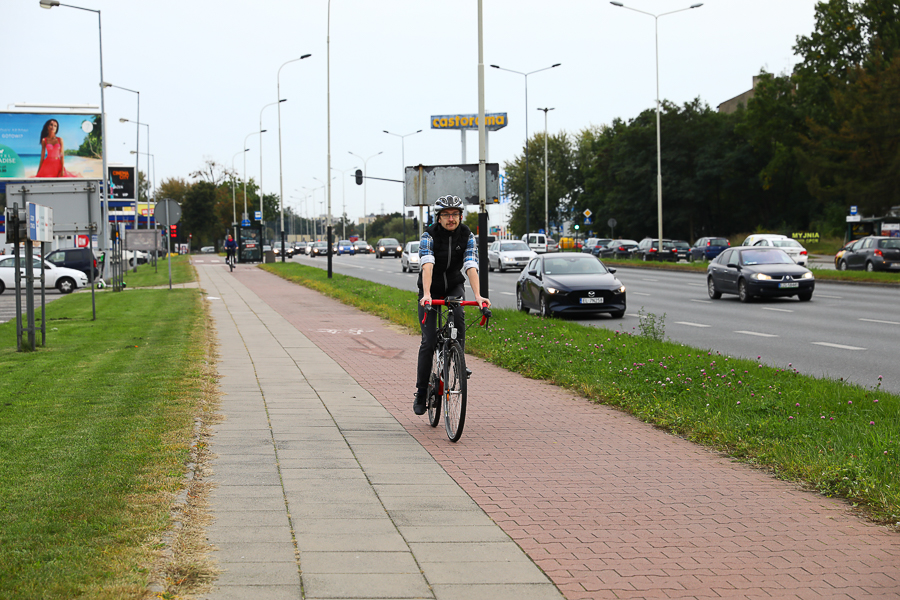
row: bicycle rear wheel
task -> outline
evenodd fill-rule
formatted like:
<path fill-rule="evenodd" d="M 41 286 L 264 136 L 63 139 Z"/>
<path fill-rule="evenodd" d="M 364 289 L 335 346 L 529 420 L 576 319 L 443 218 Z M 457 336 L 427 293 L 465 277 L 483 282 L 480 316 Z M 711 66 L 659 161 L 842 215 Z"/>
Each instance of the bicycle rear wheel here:
<path fill-rule="evenodd" d="M 462 434 L 465 420 L 466 408 L 466 396 L 467 382 L 464 356 L 458 342 L 454 341 L 448 345 L 444 359 L 444 376 L 443 403 L 445 428 L 450 441 L 455 442 L 459 440 Z"/>
<path fill-rule="evenodd" d="M 436 347 L 433 357 L 433 362 L 427 392 L 427 409 L 429 422 L 432 427 L 436 427 L 440 421 L 441 407 L 441 401 L 443 393 L 441 378 L 443 363 L 440 350 Z"/>

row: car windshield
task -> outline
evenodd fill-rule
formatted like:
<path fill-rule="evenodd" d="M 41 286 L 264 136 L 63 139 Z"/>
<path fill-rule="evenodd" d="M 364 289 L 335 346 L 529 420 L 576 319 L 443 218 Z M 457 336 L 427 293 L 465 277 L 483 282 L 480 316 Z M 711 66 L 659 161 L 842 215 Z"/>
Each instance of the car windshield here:
<path fill-rule="evenodd" d="M 688 249 L 690 248 L 689 244 L 685 241 L 675 241 L 672 243 L 673 247 L 684 249 Z"/>
<path fill-rule="evenodd" d="M 338 243 L 341 245 L 347 245 L 347 246 L 351 245 L 351 242 L 348 240 L 342 240 Z"/>
<path fill-rule="evenodd" d="M 709 245 L 714 246 L 727 246 L 729 245 L 727 239 L 723 238 L 713 238 L 709 240 Z"/>
<path fill-rule="evenodd" d="M 783 251 L 775 249 L 771 250 L 758 250 L 754 249 L 745 251 L 741 253 L 741 263 L 744 265 L 773 264 L 794 264 L 794 261 Z"/>
<path fill-rule="evenodd" d="M 313 244 L 313 247 L 319 248 L 323 248 L 327 247 L 327 243 L 325 242 L 317 242 Z"/>
<path fill-rule="evenodd" d="M 573 257 L 556 257 L 544 260 L 544 272 L 549 275 L 588 274 L 604 274 L 608 272 L 602 263 L 595 258 L 591 257 L 571 256 Z"/>
<path fill-rule="evenodd" d="M 409 244 L 409 253 L 417 253 L 419 248 L 419 242 L 413 242 Z"/>
<path fill-rule="evenodd" d="M 896 239 L 884 239 L 878 241 L 878 248 L 885 248 L 900 249 L 900 238 Z"/>
<path fill-rule="evenodd" d="M 802 248 L 801 244 L 794 240 L 790 239 L 784 239 L 780 240 L 771 240 L 772 245 L 776 247 L 789 248 Z"/>
<path fill-rule="evenodd" d="M 516 242 L 505 242 L 500 245 L 500 251 L 505 252 L 509 251 L 512 252 L 530 252 L 530 248 L 523 242 L 520 241 Z"/>
<path fill-rule="evenodd" d="M 381 245 L 388 246 L 395 246 L 399 245 L 399 242 L 395 239 L 390 238 L 388 239 L 384 239 L 381 241 Z"/>

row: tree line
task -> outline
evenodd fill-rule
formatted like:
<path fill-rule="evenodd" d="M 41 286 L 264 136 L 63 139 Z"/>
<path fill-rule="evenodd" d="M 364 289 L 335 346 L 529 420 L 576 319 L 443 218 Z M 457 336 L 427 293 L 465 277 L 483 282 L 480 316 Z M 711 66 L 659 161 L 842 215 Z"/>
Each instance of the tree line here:
<path fill-rule="evenodd" d="M 815 231 L 827 236 L 842 235 L 850 205 L 856 205 L 860 215 L 881 217 L 900 204 L 900 68 L 900 2 L 893 0 L 831 0 L 817 4 L 815 31 L 808 36 L 798 36 L 793 50 L 801 60 L 789 74 L 760 73 L 752 98 L 732 114 L 718 113 L 698 98 L 679 106 L 667 101 L 661 102 L 660 117 L 664 236 L 692 240 L 705 235 L 726 235 L 755 231 Z M 615 235 L 636 238 L 657 235 L 657 184 L 656 109 L 651 107 L 629 120 L 617 119 L 607 125 L 586 127 L 574 135 L 563 132 L 548 137 L 549 209 L 551 225 L 583 222 L 582 213 L 589 208 L 595 225 L 586 226 L 606 236 L 608 218 L 616 219 Z M 544 133 L 540 133 L 527 140 L 529 195 L 528 220 L 532 230 L 544 227 Z M 522 154 L 506 164 L 507 188 L 512 208 L 510 228 L 515 235 L 525 234 L 525 148 Z"/>

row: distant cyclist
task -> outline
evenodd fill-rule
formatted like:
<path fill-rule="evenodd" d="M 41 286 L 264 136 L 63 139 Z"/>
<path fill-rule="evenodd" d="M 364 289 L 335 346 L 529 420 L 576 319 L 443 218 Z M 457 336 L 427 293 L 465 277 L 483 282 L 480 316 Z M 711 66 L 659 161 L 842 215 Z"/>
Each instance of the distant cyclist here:
<path fill-rule="evenodd" d="M 228 235 L 225 243 L 226 255 L 226 263 L 234 264 L 237 247 L 237 243 L 236 242 L 231 235 Z"/>
<path fill-rule="evenodd" d="M 477 246 L 474 234 L 461 222 L 463 214 L 463 202 L 458 196 L 448 195 L 438 198 L 433 207 L 435 223 L 424 231 L 419 245 L 420 271 L 418 282 L 419 305 L 418 312 L 420 324 L 425 316 L 425 305 L 433 299 L 442 299 L 446 297 L 462 297 L 465 293 L 465 279 L 468 278 L 476 302 L 490 306 L 490 300 L 480 295 Z M 421 325 L 422 336 L 418 357 L 414 412 L 418 415 L 426 413 L 426 397 L 436 341 L 436 314 L 430 311 L 427 318 Z M 465 349 L 465 324 L 463 307 L 455 307 L 453 314 L 461 348 Z"/>

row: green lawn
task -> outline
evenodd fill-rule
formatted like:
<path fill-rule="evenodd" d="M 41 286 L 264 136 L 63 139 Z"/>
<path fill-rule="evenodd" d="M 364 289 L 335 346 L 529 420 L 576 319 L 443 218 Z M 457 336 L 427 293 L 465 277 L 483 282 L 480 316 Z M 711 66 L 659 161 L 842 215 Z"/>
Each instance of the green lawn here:
<path fill-rule="evenodd" d="M 880 379 L 861 386 L 801 375 L 788 364 L 775 369 L 757 361 L 731 358 L 711 349 L 691 347 L 664 341 L 664 316 L 648 315 L 640 329 L 607 328 L 596 328 L 558 318 L 544 319 L 511 310 L 495 310 L 490 331 L 474 330 L 467 334 L 466 351 L 530 378 L 541 379 L 574 390 L 595 402 L 616 406 L 647 422 L 765 468 L 785 479 L 801 481 L 827 495 L 843 497 L 866 508 L 872 519 L 900 524 L 900 397 L 882 391 Z M 335 273 L 330 281 L 323 270 L 298 264 L 263 265 L 264 269 L 417 331 L 416 294 Z"/>
<path fill-rule="evenodd" d="M 152 542 L 169 526 L 169 509 L 173 493 L 182 485 L 209 345 L 199 291 L 167 289 L 96 293 L 98 320 L 91 321 L 91 294 L 78 292 L 47 305 L 47 346 L 32 353 L 15 352 L 15 322 L 0 325 L 0 459 L 0 597 L 22 599 L 115 598 L 142 598 L 153 556 Z"/>

